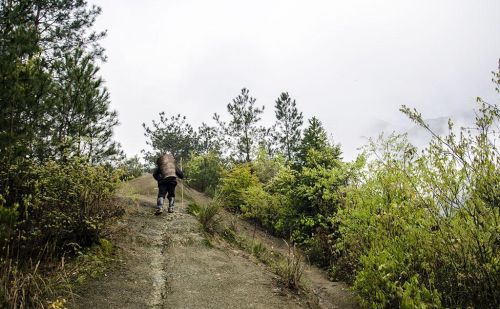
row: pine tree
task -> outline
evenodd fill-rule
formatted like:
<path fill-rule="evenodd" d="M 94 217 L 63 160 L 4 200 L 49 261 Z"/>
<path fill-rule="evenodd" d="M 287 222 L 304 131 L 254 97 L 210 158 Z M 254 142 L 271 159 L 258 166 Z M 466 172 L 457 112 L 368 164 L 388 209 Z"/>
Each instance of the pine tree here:
<path fill-rule="evenodd" d="M 296 105 L 296 101 L 291 98 L 287 92 L 283 92 L 277 100 L 275 105 L 276 125 L 275 137 L 279 144 L 279 148 L 282 149 L 288 162 L 292 161 L 300 145 L 301 127 L 303 123 L 303 117 L 302 112 L 298 112 Z"/>
<path fill-rule="evenodd" d="M 267 155 L 272 156 L 275 154 L 279 146 L 277 147 L 275 142 L 276 140 L 275 133 L 274 133 L 276 129 L 276 125 L 272 126 L 268 128 L 262 127 L 259 128 L 259 141 L 258 143 L 260 148 L 264 149 L 267 154 Z"/>
<path fill-rule="evenodd" d="M 94 64 L 92 55 L 86 54 L 81 50 L 77 50 L 74 54 L 65 56 L 63 61 L 58 62 L 56 68 L 56 82 L 54 82 L 54 105 L 55 109 L 52 113 L 51 118 L 52 125 L 57 129 L 51 135 L 48 141 L 53 147 L 55 152 L 54 156 L 62 158 L 73 155 L 86 156 L 89 161 L 94 163 L 101 162 L 120 154 L 118 144 L 112 140 L 114 126 L 118 125 L 117 112 L 110 109 L 109 93 L 104 86 L 104 82 L 98 74 L 99 68 Z"/>
<path fill-rule="evenodd" d="M 330 152 L 328 156 L 339 160 L 341 154 L 341 150 L 339 145 L 333 145 L 329 142 L 326 130 L 323 127 L 321 122 L 318 118 L 314 117 L 308 120 L 309 126 L 304 130 L 304 134 L 301 142 L 299 154 L 299 159 L 302 164 L 307 161 L 308 154 L 310 150 L 322 151 L 326 151 Z"/>
<path fill-rule="evenodd" d="M 223 140 L 222 142 L 221 136 L 219 130 L 215 127 L 210 126 L 205 123 L 201 123 L 203 124 L 198 128 L 198 151 L 204 154 L 213 153 L 220 154 L 221 152 L 222 146 Z"/>
<path fill-rule="evenodd" d="M 314 149 L 321 149 L 328 146 L 328 139 L 327 134 L 325 130 L 322 125 L 321 121 L 318 118 L 314 117 L 308 120 L 309 125 L 304 131 L 304 135 L 302 140 L 301 147 L 303 150 Z"/>
<path fill-rule="evenodd" d="M 82 50 L 93 59 L 104 59 L 103 48 L 97 43 L 106 33 L 92 31 L 91 28 L 100 12 L 97 6 L 88 7 L 86 1 L 76 0 L 0 0 L 0 81 L 0 152 L 0 156 L 3 163 L 7 164 L 17 158 L 37 158 L 41 160 L 54 154 L 52 139 L 56 129 L 52 125 L 53 120 L 59 117 L 57 84 L 63 81 L 57 77 L 57 68 L 65 56 L 74 54 L 76 50 Z"/>
<path fill-rule="evenodd" d="M 198 148 L 197 139 L 197 135 L 192 126 L 186 122 L 186 117 L 179 114 L 170 117 L 169 119 L 164 112 L 159 112 L 160 120 L 159 122 L 152 120 L 152 129 L 143 122 L 143 127 L 145 130 L 144 136 L 148 139 L 146 143 L 153 149 L 149 151 L 142 150 L 146 160 L 154 164 L 158 156 L 167 152 L 172 153 L 176 160 L 187 159 L 191 152 L 196 152 Z"/>
<path fill-rule="evenodd" d="M 257 144 L 262 128 L 256 124 L 261 120 L 260 116 L 264 110 L 264 105 L 261 108 L 255 107 L 256 98 L 249 96 L 249 89 L 243 88 L 240 95 L 233 99 L 232 102 L 227 105 L 227 109 L 231 117 L 230 121 L 227 124 L 221 121 L 217 114 L 213 118 L 218 122 L 220 127 L 224 130 L 227 140 L 232 147 L 235 155 L 242 161 L 250 162 L 252 152 Z"/>

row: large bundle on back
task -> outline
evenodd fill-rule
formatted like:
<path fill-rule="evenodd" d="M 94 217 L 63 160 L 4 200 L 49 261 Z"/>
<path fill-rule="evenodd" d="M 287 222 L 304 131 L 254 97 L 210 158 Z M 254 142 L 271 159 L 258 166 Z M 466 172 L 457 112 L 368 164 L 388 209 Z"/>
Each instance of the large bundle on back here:
<path fill-rule="evenodd" d="M 176 176 L 175 169 L 175 160 L 172 154 L 164 154 L 157 159 L 157 164 L 160 170 L 160 172 L 162 176 L 162 178 L 173 176 L 175 177 Z"/>

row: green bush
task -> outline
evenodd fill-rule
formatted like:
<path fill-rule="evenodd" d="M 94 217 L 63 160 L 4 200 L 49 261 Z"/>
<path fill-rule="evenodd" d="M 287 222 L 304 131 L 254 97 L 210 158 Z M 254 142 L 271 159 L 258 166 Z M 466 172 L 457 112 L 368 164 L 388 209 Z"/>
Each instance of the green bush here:
<path fill-rule="evenodd" d="M 70 246 L 75 243 L 81 246 L 89 246 L 97 241 L 106 220 L 117 214 L 120 210 L 113 206 L 112 199 L 119 183 L 119 174 L 112 172 L 101 166 L 94 166 L 78 160 L 74 160 L 63 165 L 53 162 L 34 168 L 35 178 L 40 180 L 34 186 L 33 197 L 27 209 L 31 216 L 38 218 L 37 222 L 29 222 L 32 227 L 32 231 L 42 236 L 42 242 L 49 241 L 54 242 L 60 247 Z"/>
<path fill-rule="evenodd" d="M 241 208 L 245 203 L 245 192 L 250 188 L 260 186 L 259 180 L 256 175 L 252 173 L 251 167 L 247 164 L 237 164 L 223 176 L 219 191 L 223 205 L 228 209 L 235 212 L 241 212 Z"/>
<path fill-rule="evenodd" d="M 130 180 L 136 178 L 140 176 L 144 173 L 145 169 L 145 165 L 141 163 L 139 157 L 138 159 L 138 155 L 128 159 L 126 159 L 119 163 L 117 169 L 120 169 L 122 172 L 121 176 L 121 180 L 125 181 Z"/>
<path fill-rule="evenodd" d="M 465 307 L 500 308 L 500 153 L 497 147 L 500 136 L 496 130 L 500 119 L 500 109 L 479 99 L 475 125 L 465 129 L 456 129 L 450 120 L 448 135 L 439 135 L 432 131 L 417 111 L 403 107 L 402 111 L 411 119 L 431 133 L 432 138 L 429 144 L 421 153 L 407 141 L 405 136 L 395 134 L 371 143 L 359 158 L 350 164 L 340 160 L 340 148 L 329 145 L 325 132 L 310 130 L 322 134 L 310 134 L 292 169 L 260 152 L 254 165 L 237 165 L 224 175 L 219 187 L 225 206 L 299 246 L 312 262 L 329 268 L 334 277 L 348 281 L 358 293 L 362 307 L 383 308 L 391 307 L 412 308 Z"/>
<path fill-rule="evenodd" d="M 243 218 L 253 220 L 261 226 L 274 233 L 274 227 L 275 223 L 279 217 L 280 211 L 280 204 L 277 196 L 274 196 L 266 192 L 260 184 L 246 188 L 242 193 L 243 203 L 240 208 Z"/>
<path fill-rule="evenodd" d="M 44 269 L 48 265 L 52 265 L 62 256 L 86 252 L 85 248 L 97 243 L 108 244 L 99 238 L 108 220 L 121 214 L 123 211 L 113 196 L 120 182 L 121 174 L 103 166 L 93 166 L 83 159 L 73 158 L 61 163 L 50 161 L 43 164 L 33 161 L 24 159 L 1 170 L 0 181 L 5 185 L 0 188 L 4 197 L 0 198 L 0 240 L 1 244 L 0 269 L 0 306 L 27 307 L 44 307 L 47 299 L 56 296 L 54 288 L 67 284 L 65 274 L 53 274 L 50 269 Z"/>
<path fill-rule="evenodd" d="M 207 153 L 209 154 L 193 155 L 184 168 L 185 169 L 186 181 L 188 185 L 201 192 L 203 192 L 212 197 L 215 195 L 215 190 L 219 184 L 223 168 L 220 157 L 215 153 Z"/>
<path fill-rule="evenodd" d="M 338 153 L 332 148 L 326 148 L 321 151 L 311 148 L 304 164 L 300 170 L 295 170 L 285 164 L 279 159 L 269 158 L 265 152 L 260 152 L 256 161 L 252 165 L 242 164 L 234 166 L 222 179 L 219 192 L 226 208 L 241 213 L 243 218 L 251 220 L 255 223 L 280 236 L 289 239 L 298 244 L 311 261 L 322 266 L 329 266 L 332 259 L 331 243 L 335 235 L 336 228 L 332 219 L 344 197 L 344 189 L 350 179 L 356 176 L 363 164 L 362 159 L 351 164 L 342 163 L 337 157 Z"/>
<path fill-rule="evenodd" d="M 0 196 L 0 244 L 4 244 L 8 242 L 8 240 L 12 237 L 16 227 L 17 223 L 17 219 L 19 214 L 17 210 L 17 205 L 12 206 L 14 207 L 9 208 L 5 206 L 5 200 L 1 194 Z"/>
<path fill-rule="evenodd" d="M 365 178 L 351 185 L 347 191 L 345 203 L 334 218 L 338 226 L 338 234 L 332 247 L 336 258 L 332 271 L 339 277 L 352 281 L 365 307 L 472 307 L 497 308 L 500 304 L 500 244 L 498 236 L 500 231 L 499 192 L 500 157 L 493 143 L 497 138 L 489 128 L 500 118 L 499 109 L 491 105 L 481 104 L 477 114 L 476 127 L 464 130 L 457 136 L 450 121 L 450 133 L 443 137 L 436 135 L 421 156 L 400 136 L 393 135 L 387 139 L 372 143 L 370 151 L 377 158 L 371 160 Z M 409 116 L 425 128 L 429 128 L 417 112 L 403 109 Z"/>
<path fill-rule="evenodd" d="M 103 238 L 101 238 L 98 242 L 87 248 L 79 252 L 76 261 L 77 267 L 72 273 L 72 275 L 78 283 L 82 283 L 91 278 L 95 278 L 104 272 L 108 268 L 109 264 L 113 259 L 112 255 L 113 251 L 113 246 L 111 242 Z"/>
<path fill-rule="evenodd" d="M 120 214 L 121 210 L 112 199 L 119 183 L 120 174 L 101 166 L 94 166 L 83 160 L 75 158 L 63 163 L 58 163 L 51 161 L 41 165 L 26 160 L 17 166 L 13 166 L 11 171 L 17 176 L 5 190 L 9 197 L 11 203 L 2 206 L 2 213 L 17 211 L 16 235 L 9 240 L 11 248 L 15 247 L 19 250 L 18 254 L 30 256 L 32 251 L 36 252 L 48 243 L 57 252 L 61 253 L 69 249 L 88 246 L 96 242 L 107 219 Z"/>
<path fill-rule="evenodd" d="M 253 169 L 254 169 L 257 176 L 262 184 L 266 184 L 273 178 L 274 178 L 279 171 L 284 165 L 284 158 L 280 156 L 275 157 L 271 157 L 268 153 L 265 148 L 262 147 L 258 149 L 256 160 L 252 164 Z"/>
<path fill-rule="evenodd" d="M 329 266 L 333 258 L 331 243 L 336 234 L 337 227 L 333 219 L 339 207 L 344 202 L 345 188 L 351 179 L 356 177 L 363 164 L 362 158 L 350 164 L 341 162 L 333 148 L 326 148 L 322 150 L 310 149 L 303 165 L 299 170 L 282 169 L 266 188 L 274 195 L 278 195 L 286 203 L 282 203 L 278 218 L 275 224 L 276 228 L 283 237 L 291 238 L 293 242 L 299 245 L 311 262 L 324 267 Z"/>
<path fill-rule="evenodd" d="M 426 279 L 422 282 L 419 282 L 420 275 L 415 273 L 412 266 L 415 262 L 410 253 L 403 247 L 398 247 L 399 243 L 389 248 L 379 248 L 372 250 L 361 258 L 362 267 L 360 271 L 357 275 L 354 283 L 354 287 L 358 292 L 360 297 L 360 302 L 363 307 L 380 308 L 394 307 L 407 308 L 441 308 L 440 294 L 430 280 Z"/>
<path fill-rule="evenodd" d="M 220 196 L 226 208 L 241 213 L 242 218 L 250 220 L 272 232 L 276 232 L 275 228 L 279 219 L 282 214 L 283 204 L 287 198 L 278 194 L 272 194 L 267 191 L 257 177 L 256 173 L 252 173 L 252 170 L 248 164 L 241 164 L 235 166 L 226 174 L 222 180 L 220 188 Z M 284 165 L 280 165 L 279 170 L 283 169 Z"/>
<path fill-rule="evenodd" d="M 364 177 L 352 183 L 347 190 L 343 205 L 339 210 L 334 219 L 335 224 L 338 228 L 338 233 L 333 245 L 333 250 L 336 258 L 332 271 L 337 278 L 349 281 L 354 281 L 355 270 L 359 267 L 360 257 L 370 249 L 374 239 L 386 239 L 399 235 L 404 227 L 408 224 L 421 224 L 425 220 L 417 219 L 416 215 L 421 213 L 417 207 L 411 205 L 418 205 L 417 193 L 407 176 L 410 171 L 402 166 L 404 160 L 398 161 L 400 154 L 406 150 L 411 149 L 404 137 L 395 135 L 385 141 L 380 140 L 381 145 L 372 144 L 372 148 L 377 146 L 385 151 L 379 155 L 383 160 L 371 162 Z M 418 212 L 409 211 L 410 207 Z"/>

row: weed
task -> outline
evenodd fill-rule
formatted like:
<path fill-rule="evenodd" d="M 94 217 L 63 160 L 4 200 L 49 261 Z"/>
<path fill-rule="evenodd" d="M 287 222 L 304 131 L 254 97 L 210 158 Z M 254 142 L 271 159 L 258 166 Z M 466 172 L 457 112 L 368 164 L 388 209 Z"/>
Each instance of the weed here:
<path fill-rule="evenodd" d="M 197 217 L 198 213 L 200 212 L 200 208 L 201 208 L 199 204 L 192 202 L 194 203 L 189 203 L 187 208 L 187 212 Z"/>
<path fill-rule="evenodd" d="M 75 270 L 73 270 L 73 274 L 76 275 L 76 281 L 80 284 L 84 282 L 88 279 L 97 277 L 107 269 L 107 265 L 112 259 L 113 245 L 109 241 L 105 239 L 101 239 L 98 244 L 92 246 L 79 253 L 80 254 L 77 258 L 77 263 Z"/>
<path fill-rule="evenodd" d="M 52 271 L 42 270 L 40 261 L 26 263 L 24 267 L 19 266 L 18 262 L 12 259 L 2 259 L 0 262 L 0 307 L 5 308 L 9 307 L 22 309 L 25 308 L 46 308 L 56 301 L 47 302 L 48 299 L 56 299 L 60 303 L 67 301 L 57 295 L 64 288 L 63 294 L 69 294 L 70 290 L 68 282 L 68 278 L 64 269 L 64 259 L 62 259 L 60 264 Z M 63 307 L 53 307 L 57 309 Z"/>
<path fill-rule="evenodd" d="M 275 266 L 275 270 L 277 274 L 281 277 L 287 287 L 293 290 L 299 290 L 300 286 L 300 280 L 303 274 L 304 268 L 303 257 L 298 251 L 295 245 L 291 246 L 285 242 L 288 248 L 288 253 L 284 260 L 279 261 Z"/>
<path fill-rule="evenodd" d="M 234 227 L 228 226 L 230 227 L 225 227 L 221 229 L 218 232 L 225 240 L 232 244 L 237 244 L 238 242 L 237 235 L 235 231 Z"/>
<path fill-rule="evenodd" d="M 190 203 L 188 206 L 188 212 L 192 214 L 197 218 L 201 225 L 203 230 L 211 234 L 215 232 L 219 225 L 220 219 L 219 212 L 221 207 L 220 203 L 216 200 L 215 200 L 210 203 L 202 206 L 195 203 Z"/>
<path fill-rule="evenodd" d="M 260 242 L 256 242 L 258 243 L 254 243 L 252 247 L 252 254 L 256 256 L 257 258 L 261 258 L 267 251 L 267 248 Z"/>

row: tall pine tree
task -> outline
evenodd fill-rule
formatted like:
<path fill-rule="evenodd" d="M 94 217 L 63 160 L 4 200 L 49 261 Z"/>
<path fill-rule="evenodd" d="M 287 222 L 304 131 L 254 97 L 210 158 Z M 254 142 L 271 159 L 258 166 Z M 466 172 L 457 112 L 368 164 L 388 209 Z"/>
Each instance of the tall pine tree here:
<path fill-rule="evenodd" d="M 299 152 L 298 156 L 299 158 L 299 162 L 303 164 L 308 161 L 308 155 L 311 150 L 319 151 L 324 153 L 328 152 L 328 156 L 325 155 L 325 158 L 330 157 L 336 159 L 340 159 L 341 153 L 341 149 L 339 145 L 333 145 L 329 142 L 328 138 L 327 133 L 319 119 L 315 117 L 308 119 L 309 125 L 304 131 L 303 138 L 302 138 Z"/>
<path fill-rule="evenodd" d="M 276 126 L 275 137 L 279 144 L 279 149 L 282 149 L 288 163 L 292 161 L 300 145 L 301 129 L 300 129 L 303 123 L 303 117 L 302 112 L 299 112 L 296 106 L 296 101 L 291 98 L 287 92 L 283 92 L 275 102 L 275 113 L 277 121 Z"/>
<path fill-rule="evenodd" d="M 186 122 L 186 117 L 179 114 L 171 116 L 169 119 L 164 111 L 159 113 L 160 119 L 159 121 L 152 120 L 152 128 L 143 123 L 143 127 L 145 130 L 144 136 L 149 139 L 145 142 L 153 149 L 150 151 L 143 150 L 146 160 L 153 164 L 155 163 L 158 156 L 170 151 L 177 160 L 183 159 L 187 159 L 190 153 L 198 150 L 197 135 L 192 126 Z"/>
<path fill-rule="evenodd" d="M 217 127 L 210 126 L 203 122 L 201 126 L 198 129 L 198 150 L 203 154 L 213 153 L 220 154 L 221 152 L 223 142 L 219 131 Z"/>
<path fill-rule="evenodd" d="M 42 160 L 58 152 L 54 148 L 57 127 L 52 126 L 56 119 L 61 118 L 61 85 L 69 82 L 61 79 L 60 69 L 65 57 L 73 55 L 79 50 L 83 51 L 91 60 L 104 59 L 103 49 L 98 42 L 106 33 L 96 32 L 91 29 L 101 10 L 95 6 L 89 7 L 84 0 L 0 0 L 0 81 L 0 151 L 1 163 L 8 165 L 14 160 L 22 158 L 34 158 Z M 78 80 L 78 76 L 74 76 L 71 87 L 75 88 L 75 79 Z M 72 91 L 74 97 L 79 95 L 76 91 Z M 75 138 L 68 135 L 66 141 Z M 86 105 L 99 104 L 91 101 Z M 83 113 L 77 117 L 86 117 Z"/>
<path fill-rule="evenodd" d="M 219 125 L 224 131 L 229 143 L 233 149 L 233 153 L 239 160 L 249 162 L 251 161 L 252 152 L 257 145 L 262 131 L 262 128 L 258 126 L 258 122 L 261 120 L 260 116 L 264 110 L 264 106 L 260 107 L 261 108 L 255 106 L 256 99 L 249 95 L 249 89 L 243 88 L 240 95 L 233 99 L 232 102 L 227 105 L 227 109 L 231 117 L 230 121 L 227 124 L 221 121 L 217 114 L 213 117 L 219 124 Z"/>
<path fill-rule="evenodd" d="M 109 93 L 103 85 L 104 81 L 98 75 L 99 69 L 95 64 L 91 54 L 86 54 L 81 50 L 76 50 L 72 55 L 67 54 L 62 61 L 58 62 L 56 68 L 56 82 L 54 82 L 54 105 L 55 109 L 51 118 L 52 126 L 56 128 L 52 133 L 49 141 L 56 152 L 53 156 L 62 158 L 73 155 L 86 156 L 90 162 L 96 163 L 101 162 L 120 154 L 118 144 L 112 140 L 113 134 L 113 127 L 118 124 L 117 113 L 110 109 Z"/>

